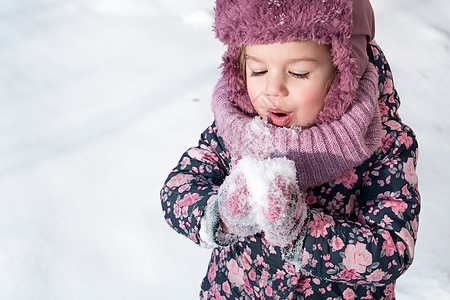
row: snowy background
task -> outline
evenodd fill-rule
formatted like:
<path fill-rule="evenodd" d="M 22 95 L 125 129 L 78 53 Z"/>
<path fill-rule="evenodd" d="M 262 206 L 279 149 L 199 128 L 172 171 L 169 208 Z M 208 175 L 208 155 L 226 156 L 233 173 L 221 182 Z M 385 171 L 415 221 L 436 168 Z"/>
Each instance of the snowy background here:
<path fill-rule="evenodd" d="M 210 95 L 221 72 L 217 69 L 224 48 L 214 37 L 211 29 L 213 1 L 137 0 L 1 0 L 0 9 L 0 300 L 37 299 L 197 299 L 200 283 L 205 273 L 210 253 L 172 231 L 163 220 L 158 193 L 166 176 L 187 148 L 196 144 L 200 133 L 212 122 Z M 377 40 L 390 61 L 402 101 L 401 116 L 417 133 L 420 145 L 419 176 L 423 205 L 415 264 L 398 281 L 398 299 L 450 299 L 450 227 L 448 223 L 448 170 L 450 166 L 450 104 L 447 89 L 450 85 L 450 0 L 372 0 L 377 20 Z"/>

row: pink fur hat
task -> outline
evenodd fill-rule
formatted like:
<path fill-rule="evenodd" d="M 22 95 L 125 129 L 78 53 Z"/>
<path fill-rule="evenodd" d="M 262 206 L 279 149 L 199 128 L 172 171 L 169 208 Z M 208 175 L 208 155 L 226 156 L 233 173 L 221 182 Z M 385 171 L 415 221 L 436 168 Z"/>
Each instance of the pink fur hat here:
<path fill-rule="evenodd" d="M 214 28 L 218 39 L 229 47 L 223 57 L 223 76 L 228 82 L 230 97 L 240 109 L 251 115 L 257 115 L 248 96 L 245 82 L 240 67 L 239 55 L 242 47 L 246 45 L 265 44 L 289 42 L 297 40 L 311 40 L 321 44 L 330 44 L 334 64 L 337 68 L 337 73 L 326 99 L 324 108 L 317 118 L 317 124 L 329 123 L 340 118 L 348 108 L 354 98 L 359 79 L 366 69 L 368 64 L 367 45 L 374 37 L 374 15 L 369 0 L 216 0 Z"/>

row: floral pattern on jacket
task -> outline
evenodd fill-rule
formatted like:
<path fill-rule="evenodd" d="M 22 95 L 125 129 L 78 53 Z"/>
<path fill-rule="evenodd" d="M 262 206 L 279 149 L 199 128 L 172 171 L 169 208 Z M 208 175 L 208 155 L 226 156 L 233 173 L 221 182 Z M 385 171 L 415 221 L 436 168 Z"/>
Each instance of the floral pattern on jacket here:
<path fill-rule="evenodd" d="M 371 60 L 379 71 L 380 109 L 382 114 L 383 132 L 382 145 L 373 156 L 360 166 L 341 176 L 332 182 L 308 190 L 307 203 L 310 208 L 310 218 L 302 252 L 298 253 L 299 269 L 283 258 L 282 249 L 269 245 L 262 234 L 244 238 L 226 247 L 218 247 L 213 250 L 207 273 L 202 284 L 201 299 L 394 299 L 395 280 L 411 265 L 414 255 L 414 246 L 417 236 L 420 201 L 416 177 L 417 143 L 413 131 L 401 122 L 397 112 L 400 102 L 394 86 L 390 68 L 378 45 L 372 45 L 373 56 Z M 199 244 L 199 224 L 206 206 L 214 200 L 219 187 L 230 170 L 230 158 L 214 124 L 202 133 L 198 146 L 190 149 L 183 155 L 178 165 L 170 174 L 161 192 L 162 205 L 165 219 L 172 228 Z"/>

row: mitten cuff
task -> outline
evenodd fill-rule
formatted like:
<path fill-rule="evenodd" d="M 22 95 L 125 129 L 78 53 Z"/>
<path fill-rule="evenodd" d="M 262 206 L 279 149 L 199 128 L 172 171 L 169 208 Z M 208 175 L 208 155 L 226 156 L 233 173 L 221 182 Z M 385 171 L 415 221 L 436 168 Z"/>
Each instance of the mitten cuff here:
<path fill-rule="evenodd" d="M 304 246 L 304 241 L 306 237 L 311 217 L 310 211 L 308 206 L 307 208 L 307 216 L 305 220 L 302 228 L 299 235 L 295 241 L 291 244 L 287 246 L 282 248 L 282 255 L 283 259 L 294 266 L 297 272 L 300 272 L 302 261 Z"/>
<path fill-rule="evenodd" d="M 220 225 L 220 217 L 218 211 L 218 199 L 216 196 L 213 201 L 207 205 L 203 213 L 203 215 L 200 221 L 199 238 L 200 242 L 200 246 L 204 248 L 214 248 L 222 246 L 227 246 L 237 241 L 237 237 L 233 234 L 229 233 L 223 231 Z"/>

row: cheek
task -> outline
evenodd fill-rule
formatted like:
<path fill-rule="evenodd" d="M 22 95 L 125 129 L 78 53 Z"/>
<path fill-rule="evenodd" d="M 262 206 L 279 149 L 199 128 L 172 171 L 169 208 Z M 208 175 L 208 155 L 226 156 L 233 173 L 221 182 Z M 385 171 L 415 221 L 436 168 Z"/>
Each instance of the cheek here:
<path fill-rule="evenodd" d="M 308 91 L 309 97 L 310 100 L 312 105 L 319 106 L 317 107 L 323 108 L 324 104 L 325 98 L 328 92 L 328 84 L 329 80 L 325 79 L 315 83 Z"/>
<path fill-rule="evenodd" d="M 304 93 L 304 104 L 311 108 L 317 108 L 321 109 L 324 105 L 324 101 L 326 94 L 321 90 L 313 89 L 315 90 L 309 90 Z"/>
<path fill-rule="evenodd" d="M 297 90 L 296 97 L 298 105 L 303 107 L 307 110 L 321 108 L 324 106 L 324 101 L 326 94 L 324 90 L 323 86 L 310 86 L 310 87 Z"/>
<path fill-rule="evenodd" d="M 295 117 L 296 116 L 295 125 L 306 128 L 308 128 L 315 124 L 317 117 L 324 106 L 324 102 L 325 94 L 322 89 L 304 89 L 297 94 L 295 107 L 296 109 Z"/>
<path fill-rule="evenodd" d="M 254 99 L 258 98 L 257 97 L 257 89 L 256 85 L 252 83 L 248 83 L 247 86 L 247 90 L 249 97 L 253 104 L 254 100 Z"/>
<path fill-rule="evenodd" d="M 265 96 L 263 88 L 263 86 L 254 82 L 249 82 L 247 85 L 247 90 L 248 94 L 253 106 L 260 116 L 262 116 L 266 115 L 266 109 L 267 111 L 269 105 L 268 100 Z"/>

